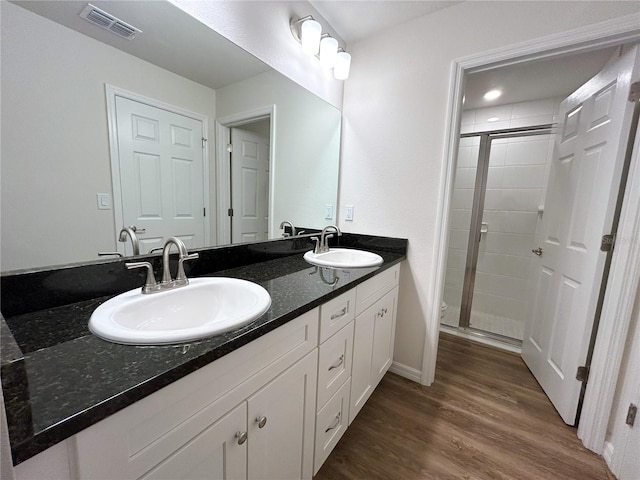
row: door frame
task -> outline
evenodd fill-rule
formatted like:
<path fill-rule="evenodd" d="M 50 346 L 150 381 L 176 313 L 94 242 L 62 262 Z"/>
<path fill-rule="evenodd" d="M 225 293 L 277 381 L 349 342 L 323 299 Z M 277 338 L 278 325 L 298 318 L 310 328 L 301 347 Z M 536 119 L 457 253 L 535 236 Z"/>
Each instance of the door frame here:
<path fill-rule="evenodd" d="M 440 303 L 443 294 L 449 231 L 449 217 L 459 137 L 465 74 L 540 59 L 640 41 L 640 13 L 625 16 L 493 50 L 459 58 L 452 61 L 449 89 L 449 105 L 446 121 L 444 156 L 444 167 L 441 173 L 439 199 L 437 208 L 436 229 L 438 236 L 435 249 L 435 267 L 431 279 L 433 287 L 431 313 L 427 320 L 421 377 L 421 384 L 429 385 L 434 381 L 439 331 Z M 616 246 L 609 276 L 609 285 L 601 317 L 591 368 L 590 380 L 585 395 L 578 435 L 586 447 L 600 454 L 603 449 L 606 432 L 634 302 L 640 270 L 640 244 L 629 241 Z M 618 232 L 619 238 L 631 239 L 640 233 L 640 168 L 636 160 L 630 171 Z"/>
<path fill-rule="evenodd" d="M 268 118 L 270 119 L 270 139 L 269 160 L 270 164 L 269 187 L 269 202 L 268 211 L 269 217 L 268 234 L 270 238 L 275 230 L 273 213 L 275 190 L 274 181 L 277 169 L 276 152 L 276 104 L 270 104 L 247 111 L 240 112 L 215 119 L 216 139 L 216 176 L 217 190 L 216 194 L 217 200 L 217 245 L 226 245 L 231 243 L 231 222 L 227 212 L 231 206 L 230 183 L 231 172 L 229 159 L 230 153 L 227 147 L 230 143 L 231 128 L 237 127 Z"/>
<path fill-rule="evenodd" d="M 194 119 L 202 123 L 205 145 L 208 145 L 208 117 L 158 100 L 105 83 L 105 90 L 108 126 L 113 203 L 114 221 L 114 229 L 117 251 L 125 255 L 125 245 L 117 241 L 118 233 L 124 224 L 123 216 L 122 193 L 120 178 L 120 164 L 118 150 L 116 100 L 117 96 L 183 116 Z M 209 148 L 203 148 L 203 169 L 204 207 L 210 211 L 209 157 L 208 152 Z M 204 246 L 211 245 L 211 221 L 210 223 L 211 214 L 204 216 Z"/>

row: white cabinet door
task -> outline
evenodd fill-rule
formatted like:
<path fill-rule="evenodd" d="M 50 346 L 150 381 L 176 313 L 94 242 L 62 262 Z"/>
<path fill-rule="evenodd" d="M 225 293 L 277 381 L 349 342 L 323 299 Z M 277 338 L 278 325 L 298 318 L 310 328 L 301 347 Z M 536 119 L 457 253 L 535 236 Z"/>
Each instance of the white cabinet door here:
<path fill-rule="evenodd" d="M 375 388 L 391 365 L 393 360 L 393 352 L 395 336 L 395 315 L 398 292 L 398 286 L 388 293 L 377 303 L 375 319 L 372 351 L 371 382 Z"/>
<path fill-rule="evenodd" d="M 351 423 L 370 395 L 372 389 L 371 378 L 371 359 L 375 320 L 376 306 L 375 304 L 356 318 L 355 323 L 353 349 L 352 368 L 349 425 Z"/>
<path fill-rule="evenodd" d="M 213 479 L 218 480 L 247 479 L 246 405 L 246 401 L 241 404 L 190 441 L 149 472 L 139 478 L 146 480 L 194 480 Z"/>
<path fill-rule="evenodd" d="M 317 363 L 317 350 L 310 353 L 248 399 L 248 432 L 249 436 L 248 475 L 250 479 L 278 480 L 311 479 L 313 472 L 314 429 L 316 401 Z"/>
<path fill-rule="evenodd" d="M 398 287 L 395 287 L 356 318 L 355 323 L 350 407 L 349 414 L 349 425 L 351 423 L 369 397 L 392 363 L 395 332 L 395 308 L 397 300 Z"/>

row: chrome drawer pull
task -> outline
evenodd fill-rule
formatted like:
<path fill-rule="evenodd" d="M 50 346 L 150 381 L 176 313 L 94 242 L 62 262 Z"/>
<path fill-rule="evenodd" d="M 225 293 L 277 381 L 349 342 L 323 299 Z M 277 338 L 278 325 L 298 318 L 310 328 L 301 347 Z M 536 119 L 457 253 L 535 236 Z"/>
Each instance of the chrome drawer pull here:
<path fill-rule="evenodd" d="M 237 441 L 238 445 L 243 445 L 247 440 L 248 435 L 246 431 L 245 432 L 241 432 L 240 431 L 236 432 L 235 436 L 238 440 Z"/>
<path fill-rule="evenodd" d="M 338 313 L 334 314 L 329 318 L 332 320 L 342 317 L 347 314 L 347 306 L 346 306 Z"/>
<path fill-rule="evenodd" d="M 334 421 L 333 424 L 328 427 L 325 431 L 325 433 L 327 433 L 332 430 L 339 426 L 341 421 L 341 412 L 339 412 L 336 416 Z"/>
<path fill-rule="evenodd" d="M 344 362 L 344 354 L 342 354 L 337 361 L 332 364 L 329 368 L 328 371 L 330 371 L 341 366 Z"/>

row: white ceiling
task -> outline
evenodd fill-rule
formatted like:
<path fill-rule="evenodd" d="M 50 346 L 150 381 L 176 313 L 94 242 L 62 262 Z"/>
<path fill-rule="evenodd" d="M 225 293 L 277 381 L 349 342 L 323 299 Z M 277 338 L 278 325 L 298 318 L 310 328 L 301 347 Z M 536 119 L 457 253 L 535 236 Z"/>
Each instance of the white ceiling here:
<path fill-rule="evenodd" d="M 396 0 L 308 0 L 312 5 L 327 21 L 347 44 L 358 41 L 400 24 L 462 2 L 455 1 L 415 0 L 410 1 Z"/>
<path fill-rule="evenodd" d="M 268 66 L 177 7 L 170 2 L 162 1 L 100 0 L 91 0 L 91 4 L 143 31 L 134 40 L 124 39 L 81 18 L 79 14 L 90 0 L 27 0 L 14 0 L 15 4 L 95 39 L 206 86 L 216 89 L 269 70 Z"/>
<path fill-rule="evenodd" d="M 598 72 L 614 53 L 617 47 L 608 48 L 580 54 L 576 54 L 544 60 L 530 61 L 476 73 L 468 74 L 465 79 L 465 110 L 554 97 L 566 97 Z M 487 91 L 499 88 L 503 93 L 497 100 L 489 102 L 482 98 Z"/>

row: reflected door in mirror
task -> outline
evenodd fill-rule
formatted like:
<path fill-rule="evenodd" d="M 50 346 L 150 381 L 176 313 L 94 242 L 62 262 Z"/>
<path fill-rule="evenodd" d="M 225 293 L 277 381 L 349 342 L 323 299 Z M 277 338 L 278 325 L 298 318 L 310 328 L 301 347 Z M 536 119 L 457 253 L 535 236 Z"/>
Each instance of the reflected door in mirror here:
<path fill-rule="evenodd" d="M 203 126 L 201 121 L 125 98 L 117 96 L 116 103 L 118 159 L 120 178 L 114 178 L 114 192 L 121 191 L 121 202 L 123 226 L 134 225 L 145 231 L 139 237 L 141 255 L 162 246 L 167 238 L 175 236 L 183 240 L 188 249 L 205 246 L 204 197 L 204 164 L 202 143 Z"/>
<path fill-rule="evenodd" d="M 269 176 L 270 172 L 269 161 L 269 140 L 264 136 L 239 128 L 231 128 L 232 149 L 231 156 L 231 202 L 233 214 L 231 220 L 232 243 L 259 241 L 268 240 L 269 184 Z"/>

